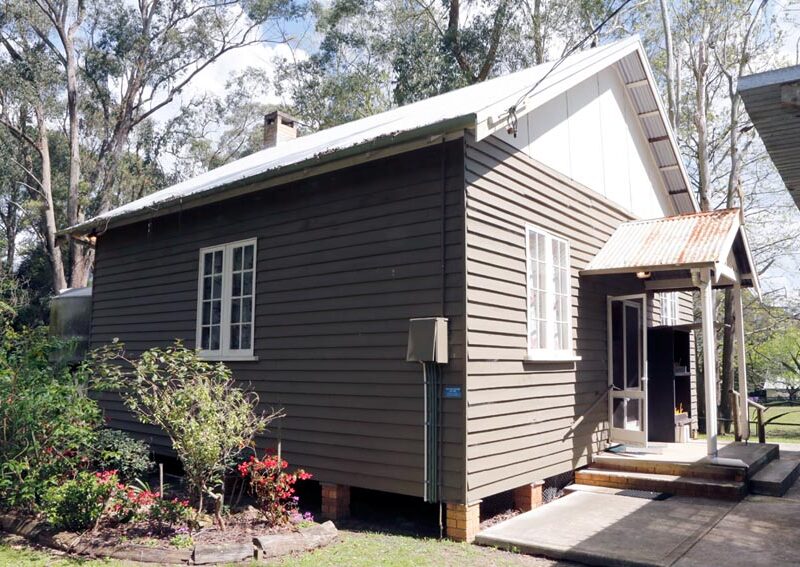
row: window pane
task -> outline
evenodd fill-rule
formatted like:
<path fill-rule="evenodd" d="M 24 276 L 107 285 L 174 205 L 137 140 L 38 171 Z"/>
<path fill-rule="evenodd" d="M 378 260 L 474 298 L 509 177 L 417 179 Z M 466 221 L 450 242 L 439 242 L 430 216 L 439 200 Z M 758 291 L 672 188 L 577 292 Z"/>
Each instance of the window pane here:
<path fill-rule="evenodd" d="M 237 323 L 241 321 L 240 315 L 241 299 L 233 299 L 231 303 L 231 323 Z"/>
<path fill-rule="evenodd" d="M 223 251 L 219 250 L 219 251 L 214 252 L 214 258 L 213 273 L 218 274 L 222 272 L 223 264 Z"/>
<path fill-rule="evenodd" d="M 236 324 L 231 325 L 230 348 L 233 349 L 239 349 L 239 338 L 240 326 Z"/>
<path fill-rule="evenodd" d="M 211 307 L 210 302 L 204 301 L 202 304 L 202 310 L 201 325 L 207 325 L 210 323 L 211 311 Z"/>
<path fill-rule="evenodd" d="M 203 299 L 211 299 L 211 290 L 212 284 L 211 286 L 212 278 L 210 277 L 203 277 Z"/>
<path fill-rule="evenodd" d="M 216 300 L 211 303 L 212 307 L 211 308 L 211 324 L 219 325 L 221 321 L 221 306 L 222 302 L 220 300 Z"/>
<path fill-rule="evenodd" d="M 210 334 L 210 327 L 203 327 L 201 330 L 201 349 L 208 350 L 210 342 L 209 340 Z"/>
<path fill-rule="evenodd" d="M 220 326 L 212 326 L 211 329 L 210 343 L 209 350 L 220 350 Z"/>
<path fill-rule="evenodd" d="M 641 400 L 629 398 L 626 401 L 626 416 L 625 429 L 636 431 L 640 430 L 640 414 Z"/>
<path fill-rule="evenodd" d="M 241 327 L 241 337 L 240 344 L 242 349 L 247 349 L 251 348 L 251 324 L 243 324 Z"/>
<path fill-rule="evenodd" d="M 236 247 L 233 252 L 233 271 L 237 271 L 242 269 L 242 247 Z"/>
<path fill-rule="evenodd" d="M 624 429 L 625 425 L 625 406 L 624 408 L 625 400 L 622 398 L 614 398 L 612 405 L 612 427 L 620 429 Z"/>
<path fill-rule="evenodd" d="M 234 298 L 242 295 L 241 291 L 242 275 L 241 273 L 234 273 L 232 279 L 232 289 L 231 294 Z"/>
<path fill-rule="evenodd" d="M 242 306 L 241 321 L 247 322 L 251 322 L 252 316 L 252 298 L 246 298 L 242 300 Z"/>
<path fill-rule="evenodd" d="M 212 263 L 213 253 L 204 253 L 204 261 L 203 274 L 206 275 L 211 273 L 212 269 Z"/>
<path fill-rule="evenodd" d="M 243 269 L 252 269 L 254 260 L 254 245 L 249 245 L 244 248 L 244 264 Z"/>
<path fill-rule="evenodd" d="M 246 272 L 242 274 L 242 295 L 251 295 L 253 292 L 252 288 L 253 274 L 252 272 Z"/>
<path fill-rule="evenodd" d="M 211 297 L 215 299 L 221 298 L 222 294 L 222 275 L 214 275 L 212 283 L 212 293 Z"/>

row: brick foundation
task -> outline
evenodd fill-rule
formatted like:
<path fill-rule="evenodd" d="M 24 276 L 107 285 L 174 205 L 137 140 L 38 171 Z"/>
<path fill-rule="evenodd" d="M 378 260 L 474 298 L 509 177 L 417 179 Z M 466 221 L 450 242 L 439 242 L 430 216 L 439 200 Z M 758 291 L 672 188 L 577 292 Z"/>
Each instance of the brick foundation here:
<path fill-rule="evenodd" d="M 472 542 L 479 531 L 480 519 L 480 501 L 470 504 L 459 504 L 447 503 L 446 516 L 446 533 L 448 538 L 458 541 Z"/>
<path fill-rule="evenodd" d="M 321 514 L 324 519 L 337 520 L 347 519 L 350 515 L 350 487 L 345 485 L 321 483 L 322 494 L 321 505 Z"/>
<path fill-rule="evenodd" d="M 523 512 L 529 511 L 543 504 L 543 481 L 537 481 L 533 483 L 524 485 L 513 490 L 513 503 L 515 508 Z"/>

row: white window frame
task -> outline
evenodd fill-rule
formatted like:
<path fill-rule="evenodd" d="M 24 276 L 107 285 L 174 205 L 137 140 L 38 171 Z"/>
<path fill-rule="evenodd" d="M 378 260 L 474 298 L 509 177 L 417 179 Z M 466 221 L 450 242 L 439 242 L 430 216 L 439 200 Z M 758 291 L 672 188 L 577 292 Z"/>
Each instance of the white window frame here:
<path fill-rule="evenodd" d="M 525 226 L 526 291 L 526 340 L 527 360 L 534 361 L 577 361 L 582 358 L 576 355 L 574 350 L 572 316 L 572 295 L 571 250 L 569 240 L 559 237 L 535 225 L 528 223 Z M 530 344 L 530 337 L 533 314 L 531 306 L 531 284 L 532 262 L 530 251 L 530 239 L 532 232 L 544 237 L 545 241 L 545 303 L 546 324 L 545 341 L 545 346 L 540 348 L 532 348 Z M 569 347 L 565 349 L 555 347 L 556 333 L 555 303 L 556 299 L 555 283 L 553 279 L 555 266 L 552 249 L 553 240 L 565 244 L 568 297 L 566 318 L 567 328 L 567 343 Z"/>
<path fill-rule="evenodd" d="M 255 319 L 257 265 L 257 238 L 246 239 L 202 248 L 199 250 L 196 325 L 196 346 L 202 359 L 220 361 L 237 361 L 258 360 L 254 354 L 255 334 L 256 328 Z M 231 323 L 231 307 L 233 260 L 233 252 L 234 248 L 248 245 L 253 245 L 253 270 L 251 316 L 251 340 L 249 349 L 230 349 Z M 220 350 L 201 349 L 204 263 L 204 254 L 220 250 L 223 252 L 222 287 L 222 299 L 220 323 Z"/>
<path fill-rule="evenodd" d="M 673 291 L 671 292 L 661 292 L 660 297 L 661 325 L 674 326 L 680 324 L 679 305 L 679 299 L 678 292 Z M 666 307 L 670 305 L 669 309 Z"/>

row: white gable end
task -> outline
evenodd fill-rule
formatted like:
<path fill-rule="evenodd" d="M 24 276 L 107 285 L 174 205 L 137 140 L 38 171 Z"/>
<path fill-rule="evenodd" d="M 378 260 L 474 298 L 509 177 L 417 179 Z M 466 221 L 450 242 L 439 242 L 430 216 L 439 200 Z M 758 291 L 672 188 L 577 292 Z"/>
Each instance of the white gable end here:
<path fill-rule="evenodd" d="M 499 129 L 496 134 L 533 158 L 559 171 L 603 195 L 640 218 L 656 218 L 676 213 L 637 116 L 629 101 L 626 89 L 615 68 L 608 67 L 521 117 L 516 138 Z"/>

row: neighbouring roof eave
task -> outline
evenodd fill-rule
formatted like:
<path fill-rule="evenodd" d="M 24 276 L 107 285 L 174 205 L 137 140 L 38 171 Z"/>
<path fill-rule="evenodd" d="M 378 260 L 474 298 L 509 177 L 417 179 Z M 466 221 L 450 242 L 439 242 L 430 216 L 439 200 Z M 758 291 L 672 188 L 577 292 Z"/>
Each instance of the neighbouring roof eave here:
<path fill-rule="evenodd" d="M 474 127 L 476 115 L 472 113 L 448 119 L 415 129 L 377 137 L 359 144 L 315 155 L 307 159 L 271 169 L 252 176 L 243 177 L 232 182 L 219 185 L 188 195 L 168 198 L 152 207 L 137 209 L 107 217 L 100 215 L 82 223 L 58 231 L 57 236 L 80 235 L 90 234 L 98 229 L 105 230 L 113 225 L 126 224 L 168 213 L 181 208 L 191 207 L 194 202 L 211 198 L 218 194 L 221 201 L 229 197 L 222 195 L 234 189 L 266 181 L 303 170 L 309 170 L 338 161 L 403 143 L 434 136 L 439 136 Z M 340 167 L 348 167 L 344 162 Z M 252 191 L 260 190 L 255 187 Z"/>
<path fill-rule="evenodd" d="M 739 80 L 737 92 L 741 97 L 748 114 L 785 185 L 798 208 L 800 208 L 800 162 L 796 159 L 800 151 L 800 111 L 797 104 L 785 104 L 782 100 L 782 91 L 784 86 L 797 87 L 800 83 L 800 64 L 795 66 L 772 70 L 743 77 Z"/>

